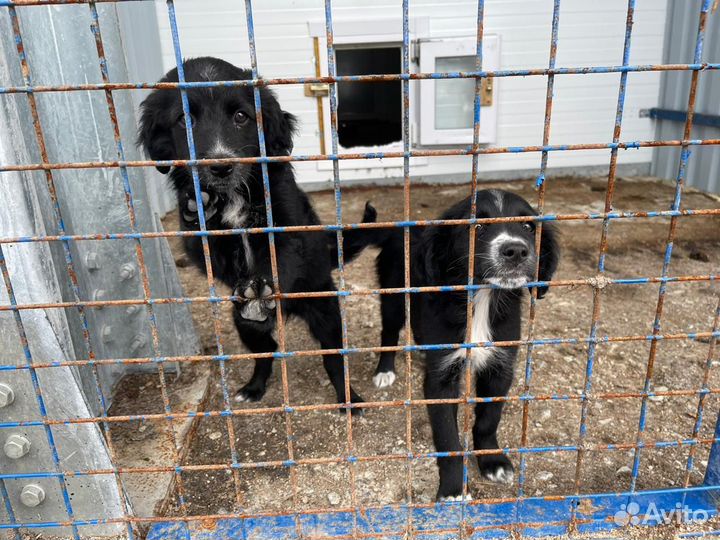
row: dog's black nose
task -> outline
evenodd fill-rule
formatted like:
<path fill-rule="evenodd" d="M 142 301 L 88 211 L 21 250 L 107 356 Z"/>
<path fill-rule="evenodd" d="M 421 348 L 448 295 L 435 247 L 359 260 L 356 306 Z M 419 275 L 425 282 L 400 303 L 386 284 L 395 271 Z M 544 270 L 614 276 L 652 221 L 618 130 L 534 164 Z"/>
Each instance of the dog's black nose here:
<path fill-rule="evenodd" d="M 528 257 L 529 253 L 528 247 L 525 243 L 517 241 L 503 243 L 500 249 L 500 253 L 505 262 L 512 263 L 519 263 Z"/>
<path fill-rule="evenodd" d="M 210 166 L 211 173 L 215 176 L 221 178 L 227 177 L 232 172 L 233 168 L 233 164 L 216 164 Z"/>

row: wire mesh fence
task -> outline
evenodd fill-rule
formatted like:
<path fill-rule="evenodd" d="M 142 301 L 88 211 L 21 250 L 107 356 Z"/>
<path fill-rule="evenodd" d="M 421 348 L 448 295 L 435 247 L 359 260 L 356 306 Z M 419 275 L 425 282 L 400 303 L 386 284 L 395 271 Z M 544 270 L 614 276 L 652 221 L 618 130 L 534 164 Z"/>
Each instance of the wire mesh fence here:
<path fill-rule="evenodd" d="M 327 538 L 416 537 L 459 538 L 589 532 L 614 526 L 613 517 L 620 504 L 659 501 L 671 509 L 680 501 L 714 514 L 713 496 L 720 488 L 716 450 L 719 435 L 700 437 L 706 400 L 720 391 L 708 386 L 720 330 L 720 301 L 707 331 L 665 333 L 662 328 L 663 308 L 669 282 L 713 283 L 718 275 L 672 275 L 670 266 L 678 220 L 720 215 L 718 208 L 684 208 L 683 201 L 686 167 L 694 147 L 720 144 L 720 139 L 691 139 L 698 80 L 702 73 L 720 69 L 720 63 L 703 62 L 703 41 L 711 8 L 710 0 L 701 1 L 692 64 L 633 65 L 629 62 L 636 0 L 628 0 L 622 64 L 596 67 L 556 67 L 561 0 L 554 0 L 547 69 L 484 71 L 482 48 L 485 18 L 485 1 L 478 0 L 475 68 L 474 72 L 416 73 L 410 69 L 410 0 L 402 0 L 402 71 L 394 75 L 339 76 L 336 71 L 332 0 L 324 0 L 329 76 L 261 79 L 256 55 L 252 0 L 245 0 L 252 79 L 223 81 L 186 81 L 174 1 L 166 1 L 179 82 L 111 82 L 96 4 L 114 0 L 0 0 L 11 21 L 24 83 L 20 86 L 0 86 L 0 94 L 22 94 L 27 98 L 41 162 L 20 164 L 0 163 L 0 172 L 42 171 L 53 202 L 54 234 L 0 237 L 0 266 L 9 303 L 0 310 L 12 313 L 25 355 L 21 364 L 0 366 L 0 371 L 27 373 L 35 390 L 41 419 L 0 423 L 2 431 L 29 426 L 42 429 L 51 453 L 44 469 L 0 475 L 0 487 L 8 520 L 0 525 L 12 538 L 27 529 L 70 530 L 74 539 L 86 538 L 85 527 L 109 523 L 121 524 L 129 538 L 149 533 L 152 538 L 201 537 L 211 531 L 218 537 Z M 472 343 L 473 294 L 496 286 L 477 282 L 470 263 L 466 285 L 411 286 L 410 229 L 432 226 L 468 226 L 470 262 L 475 259 L 475 226 L 494 223 L 535 222 L 535 248 L 538 254 L 544 224 L 564 221 L 600 223 L 596 273 L 589 277 L 531 282 L 526 339 Z M 449 220 L 415 220 L 411 214 L 411 158 L 471 155 L 470 216 L 477 216 L 478 162 L 486 153 L 539 153 L 541 165 L 536 179 L 538 216 Z M 244 300 L 238 296 L 218 295 L 208 239 L 228 235 L 262 235 L 268 238 L 277 311 L 278 351 L 266 353 L 226 354 L 221 337 L 220 304 Z M 415 345 L 407 328 L 404 344 L 392 347 L 350 346 L 346 301 L 349 296 L 403 295 L 407 322 L 413 295 L 458 291 L 467 293 L 467 335 L 462 343 Z M 17 11 L 40 5 L 87 4 L 102 82 L 70 85 L 34 85 Z M 462 396 L 456 399 L 416 399 L 413 393 L 412 352 L 464 349 L 522 347 L 522 392 L 518 395 L 482 397 L 473 395 L 468 361 Z M 336 409 L 336 404 L 303 405 L 291 402 L 287 364 L 297 357 L 313 357 L 322 354 L 340 354 L 344 363 L 346 439 L 342 456 L 299 458 L 294 431 L 299 413 Z M 117 147 L 114 161 L 54 162 L 49 158 L 35 96 L 39 93 L 103 91 Z M 330 83 L 331 147 L 328 155 L 267 155 L 260 87 L 303 83 Z M 126 159 L 112 92 L 139 89 L 177 90 L 182 98 L 189 160 L 134 161 Z M 400 80 L 402 87 L 402 152 L 339 153 L 337 83 L 347 82 L 371 83 Z M 200 159 L 196 153 L 188 90 L 217 87 L 252 87 L 260 153 L 255 157 Z M 534 146 L 485 146 L 478 143 L 483 78 L 546 77 L 547 83 L 542 144 Z M 475 83 L 472 146 L 434 150 L 412 148 L 410 134 L 410 81 L 433 79 L 472 79 Z M 555 77 L 615 73 L 620 76 L 612 141 L 563 145 L 550 144 Z M 468 466 L 473 455 L 513 455 L 520 463 L 515 495 L 435 504 L 416 502 L 413 497 L 413 462 L 453 456 L 462 456 L 464 470 L 463 493 L 468 494 Z M 622 140 L 622 128 L 628 75 L 635 72 L 688 71 L 691 79 L 684 133 L 681 140 Z M 56 195 L 56 170 L 119 169 L 131 232 L 70 234 Z M 200 471 L 231 471 L 238 508 L 251 493 L 244 493 L 240 475 L 250 469 L 287 469 L 292 493 L 286 510 L 197 515 L 188 510 L 184 475 Z M 154 166 L 190 168 L 198 217 L 198 231 L 149 232 L 138 229 L 128 169 Z M 331 160 L 336 220 L 330 225 L 275 226 L 269 163 Z M 403 158 L 403 220 L 348 224 L 343 215 L 340 164 L 345 160 L 392 158 Z M 261 164 L 266 227 L 209 229 L 198 168 L 218 164 Z M 647 147 L 678 147 L 681 153 L 671 208 L 648 211 L 613 211 L 618 156 L 622 150 Z M 603 212 L 545 213 L 549 154 L 587 150 L 609 150 L 609 167 Z M 71 247 L 76 241 L 133 241 L 142 284 L 142 298 L 120 300 L 83 299 Z M 401 228 L 404 235 L 404 286 L 399 288 L 351 289 L 346 284 L 342 236 L 349 230 Z M 338 247 L 338 291 L 287 292 L 281 291 L 275 241 L 282 234 L 334 231 Z M 208 295 L 192 297 L 157 297 L 151 292 L 142 239 L 198 236 L 202 244 Z M 5 256 L 8 247 L 28 243 L 59 243 L 63 250 L 72 293 L 70 302 L 18 303 Z M 661 275 L 635 278 L 607 277 L 605 265 L 613 221 L 669 219 Z M 151 357 L 96 359 L 86 311 L 111 306 L 142 306 L 152 334 Z M 342 348 L 294 351 L 287 348 L 282 300 L 335 297 L 339 300 L 342 325 Z M 216 353 L 170 357 L 161 355 L 155 311 L 158 305 L 208 303 L 212 311 Z M 83 324 L 86 359 L 43 362 L 34 359 L 21 314 L 43 309 L 75 309 Z M 158 373 L 163 413 L 110 415 L 97 370 L 114 365 L 153 365 Z M 535 338 L 537 289 L 545 287 L 588 287 L 592 292 L 592 316 L 588 335 Z M 45 370 L 89 365 L 93 374 L 99 415 L 82 418 L 57 418 L 49 414 L 37 373 Z M 405 396 L 400 399 L 352 403 L 349 382 L 353 355 L 393 351 L 405 355 Z M 601 332 L 603 291 L 608 286 L 660 285 L 650 334 L 606 335 Z M 130 422 L 166 422 L 173 437 L 171 466 L 118 467 L 111 425 Z M 564 395 L 532 393 L 532 378 L 536 349 L 582 343 L 587 349 L 582 393 Z M 173 410 L 168 393 L 166 364 L 211 363 L 217 365 L 224 407 L 202 412 Z M 594 392 L 593 379 L 598 345 L 629 342 L 649 343 L 642 391 Z M 280 362 L 283 405 L 254 408 L 234 407 L 226 370 L 229 362 L 245 362 L 270 357 Z M 694 389 L 653 391 L 653 379 L 658 343 L 673 340 L 701 340 L 709 343 L 703 376 Z M 476 403 L 517 402 L 523 411 L 520 445 L 493 450 L 472 449 L 470 415 Z M 421 452 L 414 449 L 412 429 L 414 409 L 447 402 L 460 406 L 463 449 L 459 452 Z M 402 452 L 369 456 L 357 455 L 353 438 L 353 409 L 403 411 L 406 445 Z M 288 459 L 244 462 L 237 449 L 234 419 L 245 415 L 283 415 Z M 75 424 L 95 424 L 101 428 L 113 465 L 103 469 L 65 470 L 56 448 L 54 428 Z M 185 464 L 174 424 L 187 418 L 224 418 L 231 460 L 206 464 Z M 581 409 L 576 439 L 567 445 L 532 446 L 528 437 L 530 404 L 545 401 L 577 402 Z M 299 466 L 342 464 L 348 469 L 350 505 L 307 509 L 299 503 Z M 633 440 L 602 444 L 587 441 L 589 409 L 593 400 L 629 399 L 641 409 Z M 363 505 L 357 497 L 356 476 L 360 463 L 380 460 L 402 463 L 405 468 L 405 501 L 390 505 Z M 5 480 L 58 482 L 67 519 L 17 520 Z M 177 497 L 178 516 L 140 516 L 130 506 L 125 484 L 128 475 L 172 474 Z M 573 489 L 559 496 L 535 497 L 526 492 L 528 455 L 563 452 L 575 456 Z M 583 493 L 581 471 L 591 451 L 632 451 L 630 489 L 611 493 Z M 657 440 L 647 436 L 648 401 L 657 397 L 688 397 L 696 400 L 694 429 L 689 437 L 679 440 Z M 661 490 L 641 491 L 637 486 L 643 452 L 650 448 L 689 448 L 682 483 Z M 123 506 L 122 516 L 108 518 L 100 504 L 92 516 L 79 518 L 66 479 L 97 475 L 112 477 Z M 704 484 L 691 486 L 697 448 L 713 447 Z M 713 534 L 710 529 L 680 532 L 685 538 Z"/>

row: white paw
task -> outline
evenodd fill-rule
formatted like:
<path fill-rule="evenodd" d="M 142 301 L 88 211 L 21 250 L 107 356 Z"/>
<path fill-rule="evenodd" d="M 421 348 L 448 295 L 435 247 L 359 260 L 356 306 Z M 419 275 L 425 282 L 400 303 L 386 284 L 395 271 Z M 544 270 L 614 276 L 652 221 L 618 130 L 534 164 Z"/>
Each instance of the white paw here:
<path fill-rule="evenodd" d="M 252 300 L 244 303 L 240 310 L 241 316 L 245 319 L 260 322 L 267 320 L 267 314 L 264 309 L 263 302 L 259 300 Z"/>
<path fill-rule="evenodd" d="M 449 502 L 464 502 L 462 501 L 468 502 L 473 500 L 472 496 L 468 493 L 463 498 L 463 495 L 449 496 L 439 498 L 438 501 L 442 503 Z"/>
<path fill-rule="evenodd" d="M 396 376 L 394 372 L 390 371 L 388 372 L 380 372 L 373 376 L 373 381 L 374 385 L 378 388 L 385 388 L 390 386 L 395 382 Z"/>
<path fill-rule="evenodd" d="M 512 470 L 504 467 L 500 466 L 493 471 L 484 473 L 483 476 L 490 481 L 498 483 L 511 484 L 514 479 L 514 474 Z"/>
<path fill-rule="evenodd" d="M 238 403 L 248 401 L 247 397 L 244 393 L 240 391 L 234 396 L 233 400 Z"/>
<path fill-rule="evenodd" d="M 246 287 L 242 288 L 238 287 L 234 292 L 234 296 L 240 296 L 245 300 L 240 306 L 240 316 L 244 319 L 259 322 L 265 322 L 276 307 L 276 301 L 271 296 L 273 292 L 271 288 L 264 279 L 257 279 L 250 282 Z"/>

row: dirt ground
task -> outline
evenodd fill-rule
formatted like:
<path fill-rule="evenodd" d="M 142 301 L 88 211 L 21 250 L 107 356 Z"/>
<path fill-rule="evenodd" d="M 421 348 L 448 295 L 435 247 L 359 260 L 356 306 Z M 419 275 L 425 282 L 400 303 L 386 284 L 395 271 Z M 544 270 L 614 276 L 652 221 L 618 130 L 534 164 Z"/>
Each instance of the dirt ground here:
<path fill-rule="evenodd" d="M 347 455 L 347 419 L 333 410 L 307 413 L 247 415 L 233 418 L 239 462 L 250 463 L 288 459 L 287 420 L 291 422 L 295 460 Z M 606 266 L 608 278 L 660 277 L 669 219 L 612 220 Z M 650 335 L 658 297 L 658 284 L 609 286 L 602 290 L 599 336 Z M 577 395 L 583 390 L 588 353 L 586 345 L 547 345 L 532 350 L 531 395 Z M 720 218 L 716 217 L 680 217 L 669 275 L 717 275 L 720 264 Z M 592 287 L 554 287 L 538 305 L 535 338 L 586 338 L 591 328 Z M 646 341 L 598 344 L 592 381 L 593 395 L 642 391 L 650 346 Z M 662 326 L 663 333 L 710 332 L 720 289 L 717 281 L 668 283 Z M 668 340 L 659 342 L 653 380 L 655 391 L 699 389 L 709 350 L 708 341 Z M 401 408 L 373 408 L 351 422 L 355 456 L 377 456 L 406 452 L 406 411 Z M 530 402 L 527 447 L 574 446 L 580 434 L 580 400 L 546 400 Z M 640 413 L 639 398 L 594 399 L 590 402 L 586 441 L 588 445 L 635 444 Z M 344 506 L 351 503 L 350 468 L 349 464 L 296 466 L 298 509 Z M 404 502 L 408 473 L 405 460 L 357 462 L 354 466 L 356 495 L 359 506 Z M 601 220 L 559 222 L 563 257 L 555 279 L 579 279 L 595 277 Z M 524 489 L 527 496 L 574 494 L 577 452 L 525 453 L 526 471 Z M 410 381 L 413 397 L 422 397 L 422 356 L 414 354 L 409 378 L 403 354 L 398 354 L 396 383 L 380 391 L 371 384 L 376 354 L 350 355 L 351 382 L 368 402 L 405 399 Z M 293 501 L 290 473 L 285 468 L 248 468 L 239 472 L 244 512 L 287 510 Z M 645 441 L 675 441 L 691 438 L 699 397 L 655 397 L 649 401 Z M 226 471 L 200 471 L 183 473 L 188 509 L 193 515 L 238 511 L 232 474 Z M 628 490 L 631 482 L 632 452 L 623 450 L 587 451 L 580 469 L 580 493 Z M 602 212 L 607 179 L 561 179 L 548 179 L 545 211 L 549 213 Z M 642 450 L 637 489 L 666 488 L 683 484 L 689 452 L 686 446 Z M 290 404 L 331 403 L 334 397 L 318 356 L 287 360 Z M 673 200 L 674 185 L 649 178 L 619 178 L 614 201 L 617 211 L 665 210 Z M 184 459 L 185 464 L 229 463 L 231 459 L 225 418 L 198 419 L 196 435 Z M 378 207 L 379 220 L 402 219 L 403 197 L 400 187 L 343 189 L 344 220 L 359 221 L 366 199 Z M 349 346 L 367 347 L 380 345 L 379 298 L 351 295 L 346 299 Z M 413 186 L 412 191 L 412 218 L 432 218 L 468 193 L 468 186 Z M 435 461 L 422 458 L 411 463 L 413 502 L 432 502 L 438 485 Z M 348 289 L 376 287 L 373 250 L 368 250 L 345 271 Z M 500 446 L 521 447 L 522 403 L 513 400 L 506 407 L 500 429 Z M 207 278 L 188 264 L 178 241 L 172 247 L 187 296 L 207 296 Z M 210 307 L 204 302 L 190 306 L 205 355 L 217 353 Z M 420 453 L 434 451 L 425 408 L 411 408 L 412 451 Z M 470 490 L 476 498 L 510 497 L 517 495 L 517 473 L 514 485 L 496 485 L 479 478 L 476 470 L 470 470 Z M 286 325 L 287 350 L 318 349 L 302 321 L 293 320 Z M 230 305 L 222 305 L 221 340 L 226 354 L 246 352 L 233 328 Z M 227 375 L 231 394 L 250 377 L 251 361 L 228 362 Z M 720 406 L 716 393 L 707 396 L 700 438 L 711 438 Z M 275 370 L 263 402 L 240 407 L 273 407 L 283 405 L 280 369 Z M 162 411 L 156 384 L 134 381 L 133 388 L 145 383 L 142 412 L 135 400 L 133 413 Z M 179 380 L 171 383 L 171 399 L 177 399 L 189 383 L 211 368 L 198 364 L 185 369 Z M 718 208 L 719 199 L 689 189 L 683 196 L 683 208 Z M 312 193 L 313 204 L 325 223 L 334 221 L 333 193 Z M 211 387 L 202 406 L 206 410 L 221 410 L 224 404 L 216 365 Z M 707 463 L 709 444 L 698 445 L 689 483 L 701 483 Z M 482 185 L 515 191 L 534 203 L 538 196 L 531 181 Z M 512 396 L 522 392 L 527 350 L 520 350 Z M 720 389 L 720 372 L 713 368 L 708 386 Z M 165 218 L 165 230 L 177 230 L 175 215 Z M 518 471 L 521 457 L 511 456 Z M 220 285 L 219 294 L 231 294 Z"/>

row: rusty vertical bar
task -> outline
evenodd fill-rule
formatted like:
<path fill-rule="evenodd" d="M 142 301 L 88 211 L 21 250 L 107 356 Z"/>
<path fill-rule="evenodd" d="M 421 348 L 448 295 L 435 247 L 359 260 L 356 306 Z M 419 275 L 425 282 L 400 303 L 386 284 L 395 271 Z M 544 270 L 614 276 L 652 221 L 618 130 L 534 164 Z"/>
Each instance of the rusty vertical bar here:
<path fill-rule="evenodd" d="M 140 238 L 136 238 L 135 250 L 137 259 L 153 342 L 153 351 L 156 357 L 160 355 L 159 337 L 153 305 L 149 301 L 152 297 L 148 273 Z M 89 4 L 93 21 L 91 27 L 96 43 L 102 78 L 104 84 L 110 83 L 96 3 L 91 1 Z M 105 93 L 111 122 L 113 127 L 118 159 L 121 163 L 125 161 L 124 153 L 114 100 L 111 90 L 106 89 Z M 128 174 L 127 167 L 120 165 L 120 170 L 132 233 L 138 232 L 133 196 Z M 216 346 L 218 355 L 223 356 L 223 348 L 220 336 L 221 329 L 218 303 L 210 301 L 210 306 L 213 319 Z M 227 382 L 225 360 L 218 360 L 224 409 L 228 413 L 231 409 Z M 231 460 L 234 465 L 238 463 L 233 425 L 230 416 L 226 416 L 226 427 L 228 431 Z M 242 502 L 239 474 L 239 470 L 234 467 L 232 471 L 235 488 L 236 500 L 239 506 Z M 207 272 L 208 287 L 213 290 L 215 286 L 212 272 Z"/>
<path fill-rule="evenodd" d="M 545 110 L 542 141 L 543 147 L 549 145 L 550 138 L 554 88 L 554 74 L 550 73 L 547 80 Z M 551 34 L 548 67 L 549 71 L 555 69 L 559 32 L 560 0 L 554 0 L 551 28 Z M 537 209 L 539 215 L 543 216 L 546 185 L 546 173 L 549 154 L 546 150 L 541 153 L 541 162 L 539 174 L 536 180 L 536 187 L 538 188 Z M 527 463 L 525 454 L 521 454 L 518 475 L 518 496 L 515 508 L 515 523 L 519 521 L 524 494 L 524 486 Z M 527 347 L 522 395 L 530 396 L 530 387 L 532 376 L 534 346 L 530 342 Z M 537 287 L 529 290 L 530 294 L 527 339 L 531 341 L 534 335 L 534 326 L 536 313 Z M 522 405 L 521 438 L 520 447 L 526 447 L 528 443 L 529 408 L 530 400 L 524 400 Z M 537 259 L 535 271 L 535 281 L 538 281 L 541 246 L 541 240 L 543 221 L 538 221 L 535 230 L 534 247 Z"/>
<path fill-rule="evenodd" d="M 0 479 L 0 497 L 2 498 L 9 523 L 14 528 L 8 531 L 7 536 L 8 540 L 13 537 L 16 540 L 21 540 L 21 536 L 17 522 L 10 500 L 8 492 L 6 488 L 5 481 L 4 479 Z"/>
<path fill-rule="evenodd" d="M 298 486 L 297 473 L 294 463 L 295 457 L 292 415 L 293 410 L 290 404 L 289 388 L 286 359 L 284 355 L 280 357 L 281 367 L 281 377 L 283 392 L 283 402 L 287 444 L 289 470 L 292 494 L 292 508 L 297 538 L 303 538 L 302 526 L 298 509 Z M 259 79 L 257 59 L 252 0 L 245 0 L 246 19 L 252 75 L 254 79 Z M 260 91 L 257 86 L 253 86 L 253 93 L 260 154 L 262 158 L 267 157 Z M 271 187 L 267 163 L 263 162 L 261 165 L 267 226 L 272 227 L 274 222 L 273 217 L 271 193 Z M 279 279 L 277 255 L 274 232 L 269 232 L 268 237 L 273 285 L 275 294 L 281 293 L 281 287 Z M 276 305 L 278 344 L 280 352 L 286 352 L 286 340 L 282 307 L 282 301 L 278 298 Z"/>
<path fill-rule="evenodd" d="M 461 497 L 461 510 L 458 531 L 459 538 L 463 539 L 467 537 L 467 504 L 471 498 L 469 491 L 468 478 L 470 439 L 470 419 L 472 412 L 469 402 L 472 389 L 472 368 L 471 357 L 473 349 L 469 347 L 466 351 L 466 357 L 464 369 L 464 379 L 463 400 L 460 405 L 463 413 L 463 481 Z M 475 63 L 476 71 L 481 71 L 483 63 L 484 5 L 484 0 L 478 0 L 476 24 L 476 46 Z M 472 147 L 475 151 L 479 148 L 482 78 L 478 76 L 475 80 L 473 115 L 473 138 Z M 477 190 L 479 159 L 478 155 L 474 153 L 472 159 L 470 204 L 469 213 L 471 218 L 477 218 Z M 468 263 L 468 272 L 467 283 L 470 288 L 474 283 L 475 251 L 476 229 L 472 224 L 469 228 Z M 473 300 L 475 292 L 468 290 L 466 305 L 466 328 L 464 343 L 472 343 Z"/>
<path fill-rule="evenodd" d="M 159 353 L 158 346 L 159 340 L 155 321 L 154 308 L 149 301 L 152 297 L 149 283 L 149 279 L 140 237 L 135 239 L 135 253 L 141 278 L 144 298 L 153 341 L 153 352 L 156 357 Z M 105 54 L 97 7 L 95 2 L 89 2 L 89 6 L 91 17 L 91 31 L 94 37 L 102 81 L 106 84 L 110 83 L 109 71 Z M 109 117 L 113 130 L 117 159 L 124 162 L 125 157 L 114 98 L 111 89 L 105 89 L 105 95 Z M 128 214 L 131 232 L 136 233 L 140 232 L 138 228 L 134 201 L 127 167 L 121 165 L 119 169 L 122 182 Z M 111 460 L 113 467 L 116 462 L 114 445 L 110 428 L 105 421 L 103 425 Z M 102 416 L 107 417 L 105 402 L 97 373 L 97 367 L 93 365 L 93 373 L 99 398 Z M 129 516 L 132 511 L 128 506 L 128 499 L 124 490 L 121 477 L 116 473 L 115 477 L 123 504 L 123 511 Z M 127 521 L 128 531 L 132 538 L 131 522 Z"/>
<path fill-rule="evenodd" d="M 409 79 L 402 78 L 402 98 L 403 168 L 404 220 L 409 223 L 411 219 L 411 205 L 410 190 L 411 186 L 410 169 L 410 85 Z M 407 349 L 405 356 L 406 375 L 405 380 L 406 391 L 405 412 L 405 431 L 406 447 L 408 458 L 406 465 L 406 490 L 405 499 L 407 503 L 411 504 L 413 500 L 413 475 L 412 412 L 412 353 Z M 410 74 L 409 38 L 409 0 L 402 0 L 402 63 L 401 68 L 403 77 Z M 403 232 L 404 287 L 408 290 L 411 286 L 410 257 L 410 226 L 405 226 Z M 409 347 L 412 343 L 411 308 L 411 295 L 407 291 L 404 295 L 405 325 L 405 345 Z M 408 538 L 413 538 L 413 508 L 407 507 L 406 534 Z"/>
<path fill-rule="evenodd" d="M 699 390 L 698 402 L 695 415 L 695 421 L 690 439 L 697 440 L 703 422 L 705 401 L 708 395 L 708 384 L 718 339 L 714 334 L 720 330 L 720 294 L 718 294 L 718 300 L 712 325 L 712 330 L 713 335 L 710 339 L 702 380 Z M 683 489 L 689 488 L 690 477 L 693 470 L 697 444 L 690 447 L 683 480 Z M 686 493 L 683 494 L 681 507 L 685 507 Z"/>
<path fill-rule="evenodd" d="M 166 4 L 171 32 L 178 79 L 179 82 L 185 82 L 183 59 L 181 49 L 174 4 L 174 0 L 166 0 Z M 193 134 L 190 106 L 186 90 L 181 88 L 180 91 L 185 129 L 190 160 L 196 159 L 196 153 Z M 180 509 L 183 515 L 187 517 L 187 505 L 184 494 L 184 488 L 181 473 L 177 466 L 180 465 L 180 458 L 176 435 L 173 430 L 174 441 L 173 450 L 173 459 L 176 465 L 176 470 L 174 478 L 177 486 Z M 199 227 L 202 232 L 207 230 L 206 221 L 197 166 L 190 166 L 193 181 L 193 185 L 198 214 Z M 216 296 L 210 254 L 209 242 L 206 236 L 201 236 L 205 266 L 208 278 L 211 305 L 215 307 Z M 161 383 L 164 379 L 164 371 L 162 363 L 158 363 L 158 367 Z M 169 412 L 169 402 L 164 393 L 163 398 L 166 412 Z M 187 534 L 189 539 L 189 530 Z"/>
<path fill-rule="evenodd" d="M 594 371 L 594 366 L 597 359 L 597 334 L 601 318 L 602 288 L 596 285 L 593 289 L 593 303 L 589 339 L 580 415 L 580 424 L 578 437 L 574 484 L 576 494 L 580 494 L 583 461 L 585 454 L 584 446 L 587 433 L 587 420 L 592 397 L 592 382 Z M 627 72 L 622 72 L 620 78 L 613 135 L 613 142 L 618 142 L 621 135 L 628 76 Z M 612 210 L 615 187 L 618 155 L 618 148 L 612 148 L 611 153 L 604 207 L 607 214 Z M 623 67 L 629 65 L 635 9 L 635 0 L 628 0 L 622 63 Z M 603 218 L 597 269 L 599 277 L 603 277 L 605 273 L 605 258 L 609 247 L 608 240 L 610 219 Z M 577 516 L 576 507 L 572 506 L 568 527 L 572 531 L 577 530 Z"/>
<path fill-rule="evenodd" d="M 687 115 L 684 129 L 682 149 L 676 182 L 675 196 L 672 205 L 672 210 L 679 210 L 682 202 L 682 193 L 690 151 L 687 142 L 691 135 L 696 102 L 696 95 L 699 75 L 699 71 L 692 71 L 688 100 Z M 638 445 L 643 441 L 647 417 L 648 393 L 651 389 L 655 362 L 659 340 L 651 340 L 643 390 L 644 394 L 641 400 L 641 408 L 636 441 Z M 694 62 L 698 63 L 702 61 L 703 46 L 708 13 L 711 5 L 710 0 L 703 0 L 699 16 L 698 27 L 694 53 Z M 667 277 L 672 256 L 674 238 L 677 226 L 678 216 L 671 216 L 661 276 Z M 652 328 L 652 337 L 660 334 L 664 303 L 667 286 L 666 281 L 660 284 L 655 316 Z M 634 453 L 630 490 L 633 494 L 636 490 L 641 454 L 641 447 L 637 446 Z"/>
<path fill-rule="evenodd" d="M 339 284 L 338 290 L 340 294 L 338 298 L 341 318 L 342 342 L 343 350 L 349 347 L 348 341 L 346 307 L 346 298 L 344 294 L 346 286 L 344 270 L 343 235 L 342 227 L 342 196 L 341 192 L 339 164 L 338 160 L 333 160 L 333 185 L 335 198 L 336 218 L 337 232 L 336 230 Z M 345 385 L 345 395 L 348 469 L 349 473 L 351 498 L 351 505 L 353 509 L 352 530 L 353 538 L 358 538 L 357 516 L 359 511 L 357 502 L 356 481 L 356 461 L 354 457 L 351 392 L 349 359 L 347 354 L 343 352 L 342 356 Z M 324 0 L 325 14 L 328 73 L 329 77 L 335 77 L 337 73 L 334 39 L 332 11 L 332 0 Z M 329 100 L 330 108 L 331 150 L 333 154 L 337 154 L 339 146 L 338 132 L 337 83 L 331 83 L 330 88 Z"/>

